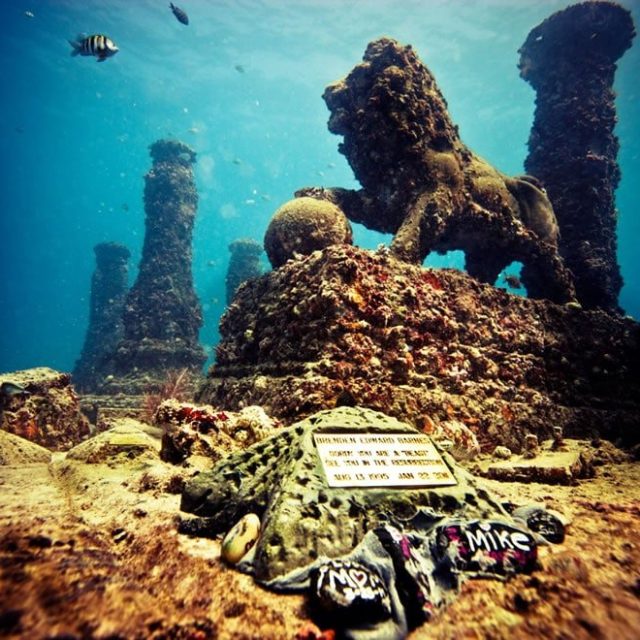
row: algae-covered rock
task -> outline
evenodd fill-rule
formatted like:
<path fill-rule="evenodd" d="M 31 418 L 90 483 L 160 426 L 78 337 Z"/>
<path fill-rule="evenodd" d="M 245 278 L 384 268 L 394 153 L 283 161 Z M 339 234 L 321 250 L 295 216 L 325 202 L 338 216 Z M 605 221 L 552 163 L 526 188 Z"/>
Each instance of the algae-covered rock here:
<path fill-rule="evenodd" d="M 275 213 L 266 231 L 264 242 L 267 255 L 273 267 L 276 268 L 282 265 L 296 254 L 306 255 L 334 244 L 352 244 L 352 230 L 347 218 L 340 208 L 333 203 L 308 197 L 301 197 L 289 201 L 281 206 Z"/>
<path fill-rule="evenodd" d="M 35 463 L 48 463 L 51 459 L 51 452 L 45 448 L 13 434 L 0 429 L 0 465 L 19 465 Z"/>
<path fill-rule="evenodd" d="M 52 450 L 66 450 L 81 441 L 89 435 L 89 422 L 81 412 L 78 396 L 70 382 L 70 375 L 44 366 L 30 369 L 0 374 L 0 385 L 10 385 L 22 389 L 22 392 L 9 394 L 5 393 L 0 394 L 0 427 L 5 430 Z"/>
<path fill-rule="evenodd" d="M 473 477 L 462 469 L 446 454 L 441 454 L 456 483 L 452 486 L 342 487 L 329 486 L 314 440 L 314 434 L 332 434 L 421 435 L 411 426 L 378 412 L 362 408 L 344 407 L 318 413 L 240 452 L 234 453 L 216 465 L 210 472 L 202 473 L 188 483 L 182 497 L 181 509 L 207 518 L 208 534 L 224 533 L 247 513 L 256 513 L 262 520 L 262 535 L 256 546 L 254 566 L 257 579 L 267 580 L 309 563 L 319 556 L 338 557 L 351 551 L 369 530 L 382 523 L 405 521 L 416 515 L 419 508 L 432 515 L 434 520 L 442 516 L 458 516 L 464 518 L 486 518 L 506 515 L 498 501 L 477 485 Z"/>
<path fill-rule="evenodd" d="M 143 458 L 157 459 L 159 455 L 160 443 L 142 430 L 140 423 L 131 419 L 124 419 L 116 426 L 75 447 L 67 453 L 67 458 L 93 464 L 104 463 L 122 456 L 128 459 Z"/>

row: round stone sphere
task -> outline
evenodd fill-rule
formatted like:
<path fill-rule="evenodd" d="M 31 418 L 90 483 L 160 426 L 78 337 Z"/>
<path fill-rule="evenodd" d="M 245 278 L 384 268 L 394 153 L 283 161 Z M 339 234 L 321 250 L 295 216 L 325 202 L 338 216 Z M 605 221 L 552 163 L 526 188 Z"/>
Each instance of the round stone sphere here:
<path fill-rule="evenodd" d="M 352 244 L 352 229 L 346 216 L 338 206 L 328 201 L 307 197 L 299 197 L 285 203 L 275 213 L 267 229 L 264 240 L 265 251 L 273 268 L 279 267 L 296 254 L 306 255 L 334 244 Z"/>

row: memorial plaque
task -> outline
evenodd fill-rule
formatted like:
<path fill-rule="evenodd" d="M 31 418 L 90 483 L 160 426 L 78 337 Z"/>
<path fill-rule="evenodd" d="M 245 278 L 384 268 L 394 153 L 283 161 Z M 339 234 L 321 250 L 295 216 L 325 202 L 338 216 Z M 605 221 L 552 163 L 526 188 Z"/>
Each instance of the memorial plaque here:
<path fill-rule="evenodd" d="M 313 437 L 329 487 L 423 487 L 448 486 L 457 484 L 455 478 L 428 436 L 423 434 L 399 433 L 395 434 L 383 433 L 378 434 L 352 433 L 316 433 Z"/>

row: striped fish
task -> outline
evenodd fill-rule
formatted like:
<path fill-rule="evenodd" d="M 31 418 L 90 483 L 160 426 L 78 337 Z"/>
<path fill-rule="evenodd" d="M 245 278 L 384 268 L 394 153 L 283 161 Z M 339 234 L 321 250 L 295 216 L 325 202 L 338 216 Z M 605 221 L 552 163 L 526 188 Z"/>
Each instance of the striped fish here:
<path fill-rule="evenodd" d="M 83 56 L 92 56 L 96 57 L 99 63 L 116 54 L 119 50 L 113 41 L 107 36 L 98 34 L 88 36 L 80 35 L 73 41 L 69 41 L 73 49 L 71 53 L 72 56 L 82 55 Z"/>
<path fill-rule="evenodd" d="M 188 16 L 184 10 L 176 6 L 172 3 L 170 3 L 170 7 L 174 15 L 179 22 L 185 25 L 189 25 L 189 20 Z"/>

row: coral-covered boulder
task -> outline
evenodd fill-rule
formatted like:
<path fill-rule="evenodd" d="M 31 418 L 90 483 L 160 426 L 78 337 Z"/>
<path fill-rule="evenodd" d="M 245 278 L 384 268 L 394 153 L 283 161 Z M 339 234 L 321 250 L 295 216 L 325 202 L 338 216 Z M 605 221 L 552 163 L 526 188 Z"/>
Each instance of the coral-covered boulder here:
<path fill-rule="evenodd" d="M 269 417 L 260 406 L 243 407 L 239 412 L 222 411 L 209 405 L 198 406 L 173 399 L 169 399 L 160 404 L 154 416 L 154 422 L 164 429 L 160 456 L 165 461 L 178 464 L 194 456 L 204 457 L 212 461 L 216 461 L 235 451 L 251 445 L 272 434 L 282 426 L 278 420 Z"/>
<path fill-rule="evenodd" d="M 348 219 L 338 206 L 330 202 L 307 197 L 300 197 L 287 202 L 276 211 L 266 231 L 264 242 L 267 255 L 274 269 L 279 267 L 296 254 L 306 255 L 334 244 L 352 244 L 352 231 Z"/>
<path fill-rule="evenodd" d="M 84 439 L 89 435 L 89 425 L 85 416 L 81 413 L 78 396 L 70 383 L 70 374 L 62 373 L 46 367 L 25 370 L 0 374 L 0 425 L 2 429 L 53 450 L 67 450 Z"/>

